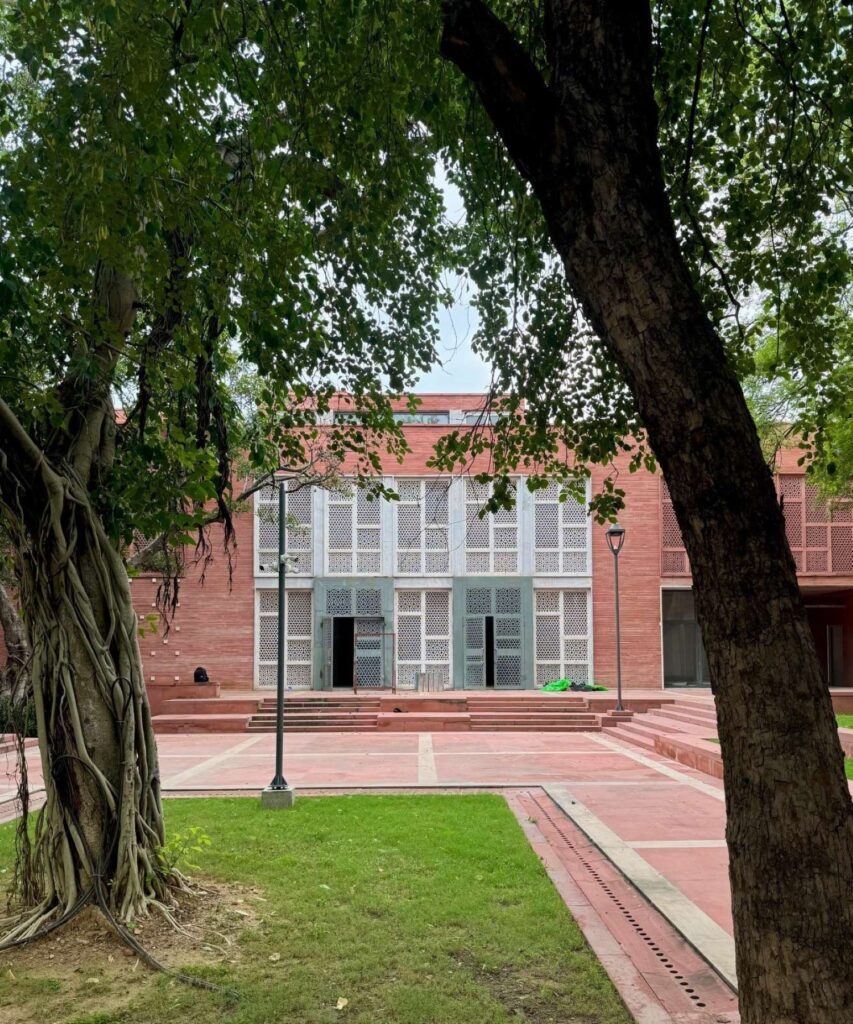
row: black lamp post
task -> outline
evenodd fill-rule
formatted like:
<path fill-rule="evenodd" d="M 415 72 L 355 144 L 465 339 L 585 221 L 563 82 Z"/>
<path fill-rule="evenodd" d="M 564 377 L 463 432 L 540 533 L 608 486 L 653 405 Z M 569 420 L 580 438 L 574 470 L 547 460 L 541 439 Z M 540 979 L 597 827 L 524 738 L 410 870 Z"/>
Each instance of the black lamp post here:
<path fill-rule="evenodd" d="M 283 770 L 284 681 L 285 673 L 286 616 L 286 591 L 285 587 L 287 562 L 286 545 L 286 480 L 279 479 L 278 595 L 277 682 L 276 731 L 275 773 L 271 782 L 261 795 L 263 806 L 277 809 L 293 807 L 295 793 L 284 777 Z"/>
<path fill-rule="evenodd" d="M 620 626 L 619 579 L 618 560 L 619 554 L 623 546 L 625 538 L 625 529 L 616 522 L 607 529 L 606 534 L 608 545 L 614 557 L 615 628 L 616 644 L 617 696 L 616 711 L 622 711 L 621 653 Z"/>

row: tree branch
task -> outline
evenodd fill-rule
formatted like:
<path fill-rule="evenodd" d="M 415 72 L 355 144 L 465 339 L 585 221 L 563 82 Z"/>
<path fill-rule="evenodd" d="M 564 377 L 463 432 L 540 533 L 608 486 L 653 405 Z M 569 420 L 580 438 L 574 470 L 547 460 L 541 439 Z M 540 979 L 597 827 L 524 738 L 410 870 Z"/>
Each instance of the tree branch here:
<path fill-rule="evenodd" d="M 12 464 L 12 472 L 19 486 L 26 480 L 32 479 L 33 474 L 47 461 L 44 452 L 36 445 L 5 400 L 0 396 L 0 492 L 2 492 L 3 476 L 7 474 L 7 467 Z"/>
<path fill-rule="evenodd" d="M 441 54 L 456 64 L 475 87 L 486 111 L 502 137 L 513 160 L 523 175 L 537 188 L 545 187 L 563 161 L 570 141 L 559 116 L 557 100 L 531 59 L 506 25 L 492 13 L 482 0 L 445 0 Z"/>

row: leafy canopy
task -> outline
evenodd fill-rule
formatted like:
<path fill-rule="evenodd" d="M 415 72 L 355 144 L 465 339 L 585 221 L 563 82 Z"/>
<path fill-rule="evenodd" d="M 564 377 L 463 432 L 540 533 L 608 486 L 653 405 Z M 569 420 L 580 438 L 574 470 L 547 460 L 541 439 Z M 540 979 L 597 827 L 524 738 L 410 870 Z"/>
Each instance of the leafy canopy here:
<path fill-rule="evenodd" d="M 180 511 L 191 525 L 202 502 L 228 487 L 227 456 L 243 449 L 254 467 L 306 462 L 316 437 L 306 399 L 323 413 L 335 388 L 350 390 L 363 410 L 361 430 L 325 431 L 321 443 L 330 451 L 356 450 L 365 474 L 375 467 L 377 440 L 400 452 L 404 444 L 388 408 L 387 393 L 406 390 L 433 361 L 437 305 L 446 298 L 442 273 L 455 267 L 469 280 L 480 321 L 475 344 L 494 368 L 493 391 L 505 398 L 496 428 L 450 436 L 438 450 L 437 465 L 451 467 L 481 448 L 492 451 L 497 503 L 512 498 L 505 477 L 521 462 L 538 482 L 555 475 L 567 481 L 627 448 L 634 467 L 651 461 L 633 403 L 617 371 L 576 308 L 534 200 L 462 77 L 439 58 L 440 3 L 306 0 L 285 4 L 248 0 L 118 0 L 97 4 L 21 1 L 2 23 L 7 61 L 2 93 L 6 146 L 0 171 L 0 374 L 26 429 L 46 448 L 70 416 L 62 379 L 102 372 L 93 355 L 104 340 L 92 294 L 98 267 L 112 266 L 131 276 L 140 297 L 135 322 L 109 371 L 110 385 L 128 409 L 110 479 L 102 482 L 97 499 L 113 531 L 157 532 Z M 791 414 L 824 468 L 839 444 L 849 444 L 851 120 L 853 17 L 843 2 L 734 0 L 731 4 L 669 0 L 653 5 L 655 89 L 660 109 L 660 147 L 676 225 L 694 280 L 740 374 L 760 383 L 788 381 L 796 392 Z M 548 74 L 542 4 L 497 0 L 493 5 Z M 465 223 L 447 225 L 438 168 L 463 196 Z M 597 501 L 600 516 L 613 515 L 622 496 L 614 477 Z M 259 381 L 251 404 L 238 402 L 233 383 L 249 374 Z"/>

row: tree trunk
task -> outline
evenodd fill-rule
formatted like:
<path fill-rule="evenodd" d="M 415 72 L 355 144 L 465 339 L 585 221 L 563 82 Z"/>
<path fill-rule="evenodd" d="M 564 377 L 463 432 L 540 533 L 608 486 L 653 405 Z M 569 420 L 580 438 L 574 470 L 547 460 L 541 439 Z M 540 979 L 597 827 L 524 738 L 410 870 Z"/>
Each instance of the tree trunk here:
<path fill-rule="evenodd" d="M 76 471 L 59 472 L 40 455 L 28 476 L 21 471 L 29 449 L 0 399 L 0 411 L 7 415 L 0 438 L 6 478 L 4 501 L 16 548 L 23 553 L 20 598 L 31 646 L 31 675 L 46 796 L 37 830 L 33 868 L 39 898 L 3 938 L 4 942 L 34 934 L 46 921 L 71 912 L 81 902 L 101 896 L 118 919 L 127 922 L 145 913 L 153 903 L 166 908 L 175 879 L 160 857 L 163 835 L 158 761 L 137 640 L 137 622 L 124 563 L 102 529 Z"/>
<path fill-rule="evenodd" d="M 548 85 L 506 27 L 478 0 L 447 2 L 443 49 L 473 83 L 517 166 L 535 190 L 573 292 L 624 374 L 665 477 L 692 566 L 697 607 L 716 697 L 726 785 L 727 825 L 741 1011 L 745 1024 L 849 1024 L 853 965 L 853 814 L 830 700 L 805 615 L 774 489 L 742 391 L 692 284 L 677 243 L 657 150 L 648 5 L 604 0 L 549 0 L 546 45 L 552 74 Z"/>

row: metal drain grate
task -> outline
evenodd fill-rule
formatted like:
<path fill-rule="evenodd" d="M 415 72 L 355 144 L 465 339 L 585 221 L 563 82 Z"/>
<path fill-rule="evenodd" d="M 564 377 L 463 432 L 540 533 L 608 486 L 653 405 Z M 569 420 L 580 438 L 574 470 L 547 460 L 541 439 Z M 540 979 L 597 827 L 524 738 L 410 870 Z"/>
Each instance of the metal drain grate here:
<path fill-rule="evenodd" d="M 618 909 L 638 935 L 646 944 L 697 1008 L 705 1008 L 706 1004 L 690 985 L 672 959 L 661 948 L 660 944 L 638 921 L 592 864 L 586 859 L 573 840 L 566 832 L 560 820 L 553 815 L 546 804 L 542 802 L 538 796 L 531 794 L 532 801 L 594 880 Z"/>

